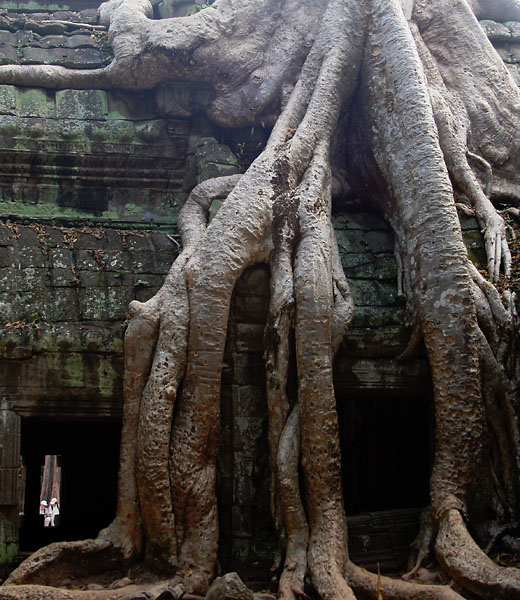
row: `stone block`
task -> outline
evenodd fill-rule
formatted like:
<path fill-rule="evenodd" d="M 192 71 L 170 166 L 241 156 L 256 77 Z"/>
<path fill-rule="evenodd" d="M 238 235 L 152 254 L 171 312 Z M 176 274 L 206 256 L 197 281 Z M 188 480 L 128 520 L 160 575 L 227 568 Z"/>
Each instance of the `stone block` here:
<path fill-rule="evenodd" d="M 131 267 L 133 272 L 138 273 L 153 273 L 156 271 L 155 258 L 155 254 L 153 250 L 149 249 L 148 243 L 146 249 L 141 248 L 135 251 L 130 252 L 131 262 Z"/>
<path fill-rule="evenodd" d="M 116 287 L 108 288 L 107 293 L 107 318 L 110 320 L 118 320 L 123 321 L 127 312 L 129 303 L 134 299 L 133 289 L 129 287 Z"/>
<path fill-rule="evenodd" d="M 341 254 L 346 253 L 364 253 L 370 251 L 370 248 L 366 238 L 366 231 L 360 230 L 336 230 L 336 235 L 339 249 Z"/>
<path fill-rule="evenodd" d="M 216 578 L 211 585 L 206 595 L 205 600 L 253 600 L 253 592 L 242 582 L 237 573 L 232 572 Z"/>
<path fill-rule="evenodd" d="M 79 314 L 80 320 L 102 321 L 107 319 L 107 290 L 101 289 L 84 288 L 79 291 Z"/>
<path fill-rule="evenodd" d="M 254 500 L 254 485 L 251 479 L 243 477 L 235 477 L 234 484 L 234 493 L 233 497 L 234 505 L 238 505 L 241 507 L 252 505 Z"/>
<path fill-rule="evenodd" d="M 117 249 L 107 249 L 105 252 L 104 260 L 106 264 L 105 269 L 108 271 L 120 271 L 125 269 L 125 264 L 124 255 L 122 251 Z"/>
<path fill-rule="evenodd" d="M 393 237 L 390 231 L 366 231 L 364 238 L 367 244 L 369 250 L 375 253 L 393 253 L 395 244 Z"/>
<path fill-rule="evenodd" d="M 82 6 L 89 6 L 79 12 L 80 20 L 83 23 L 94 24 L 94 25 L 98 23 L 98 13 L 97 9 L 99 6 L 99 0 L 87 0 L 89 1 L 82 2 Z"/>
<path fill-rule="evenodd" d="M 508 21 L 503 24 L 509 29 L 511 36 L 511 40 L 515 43 L 519 43 L 520 41 L 520 22 L 516 21 Z"/>
<path fill-rule="evenodd" d="M 68 36 L 45 36 L 41 38 L 35 46 L 39 46 L 43 48 L 58 48 L 62 47 L 71 49 L 84 48 L 94 48 L 98 51 L 98 47 L 95 38 L 90 37 L 90 35 L 82 33 L 83 34 L 76 34 Z"/>
<path fill-rule="evenodd" d="M 0 467 L 7 468 L 18 469 L 20 458 L 20 436 L 21 420 L 20 416 L 9 408 L 6 402 L 4 402 L 0 411 Z"/>
<path fill-rule="evenodd" d="M 28 323 L 40 320 L 41 321 L 46 319 L 50 310 L 49 301 L 42 290 L 32 289 L 24 291 L 18 291 L 12 300 L 13 304 L 13 309 L 16 320 Z"/>
<path fill-rule="evenodd" d="M 233 445 L 235 450 L 242 453 L 242 459 L 243 461 L 246 457 L 250 459 L 255 456 L 257 444 L 262 435 L 263 429 L 263 418 L 247 416 L 248 417 L 235 417 L 233 423 Z M 236 456 L 235 461 L 235 470 L 237 469 L 240 462 Z"/>
<path fill-rule="evenodd" d="M 231 507 L 232 521 L 232 535 L 241 538 L 248 538 L 252 537 L 254 532 L 253 523 L 253 506 L 235 505 Z"/>
<path fill-rule="evenodd" d="M 56 92 L 56 114 L 58 118 L 93 119 L 104 119 L 108 112 L 108 104 L 106 91 L 100 90 L 63 90 Z"/>
<path fill-rule="evenodd" d="M 73 260 L 72 253 L 70 249 L 60 248 L 51 248 L 48 252 L 48 259 L 51 266 L 55 269 L 67 269 L 72 271 L 73 264 Z"/>
<path fill-rule="evenodd" d="M 165 83 L 157 87 L 155 98 L 156 104 L 160 115 L 167 117 L 187 118 L 196 112 L 202 112 L 206 110 L 214 97 L 214 91 L 208 86 L 203 84 L 187 83 Z M 216 158 L 224 156 L 226 165 L 229 158 L 229 148 L 225 155 L 219 153 Z"/>
<path fill-rule="evenodd" d="M 0 325 L 5 322 L 12 322 L 17 320 L 17 318 L 14 305 L 13 306 L 12 298 L 10 294 L 0 293 Z M 1 280 L 0 285 L 1 287 Z"/>
<path fill-rule="evenodd" d="M 36 15 L 32 14 L 33 19 L 27 19 L 24 26 L 25 30 L 34 32 L 41 36 L 50 35 L 61 35 L 65 34 L 66 30 L 66 25 L 63 24 L 56 21 L 41 22 L 35 19 Z M 48 19 L 49 15 L 46 15 Z"/>
<path fill-rule="evenodd" d="M 265 415 L 267 410 L 264 389 L 259 386 L 250 385 L 242 386 L 235 385 L 233 388 L 233 413 L 235 417 L 254 417 L 261 418 Z"/>
<path fill-rule="evenodd" d="M 353 319 L 350 327 L 356 328 L 360 327 L 374 329 L 387 326 L 402 326 L 406 321 L 406 309 L 403 304 L 402 306 L 383 307 L 379 306 L 355 306 Z"/>
<path fill-rule="evenodd" d="M 393 306 L 396 302 L 396 295 L 397 291 L 395 282 L 364 280 L 350 280 L 350 286 L 355 306 Z"/>
<path fill-rule="evenodd" d="M 178 255 L 174 246 L 172 245 L 171 249 L 163 250 L 159 250 L 154 253 L 156 268 L 156 272 L 166 274 L 177 257 Z"/>
<path fill-rule="evenodd" d="M 357 229 L 365 231 L 374 230 L 389 230 L 388 226 L 382 217 L 371 213 L 352 212 L 347 214 L 339 214 L 334 216 L 332 220 L 335 229 L 344 229 L 353 230 Z"/>
<path fill-rule="evenodd" d="M 20 292 L 26 292 L 43 293 L 47 282 L 46 283 L 47 270 L 33 267 L 23 267 L 12 272 L 13 279 L 17 281 L 17 290 Z"/>
<path fill-rule="evenodd" d="M 240 295 L 235 297 L 235 315 L 238 322 L 247 323 L 255 323 L 264 325 L 266 321 L 268 312 L 269 304 L 268 298 L 259 296 L 244 296 Z"/>
<path fill-rule="evenodd" d="M 4 30 L 0 30 L 0 44 L 7 44 L 15 46 L 17 43 L 17 38 L 16 33 Z"/>
<path fill-rule="evenodd" d="M 263 348 L 264 326 L 257 324 L 247 324 L 239 323 L 237 326 L 237 333 L 236 348 L 238 352 L 245 352 L 249 353 L 254 352 L 263 352 Z"/>
<path fill-rule="evenodd" d="M 17 112 L 20 117 L 55 117 L 55 104 L 52 92 L 37 88 L 18 88 L 16 101 L 17 107 Z"/>
<path fill-rule="evenodd" d="M 198 147 L 195 152 L 195 158 L 197 177 L 198 183 L 214 177 L 239 173 L 238 161 L 227 145 L 220 144 L 213 138 L 202 139 Z"/>
<path fill-rule="evenodd" d="M 492 43 L 501 42 L 506 42 L 511 40 L 512 36 L 511 30 L 504 24 L 489 20 L 483 20 L 479 23 Z"/>
<path fill-rule="evenodd" d="M 16 292 L 18 289 L 20 281 L 20 276 L 14 277 L 13 274 L 13 269 L 6 267 L 8 268 L 0 268 L 0 289 L 2 293 L 7 295 L 5 300 L 8 300 L 10 295 Z"/>
<path fill-rule="evenodd" d="M 138 92 L 134 92 L 111 90 L 108 94 L 108 119 L 119 120 L 137 120 L 141 121 L 148 120 L 153 120 L 157 116 L 150 106 L 153 105 L 153 95 L 150 91 Z"/>
<path fill-rule="evenodd" d="M 350 279 L 394 279 L 397 275 L 397 267 L 393 255 L 376 255 L 369 253 L 341 253 L 341 260 L 345 274 Z"/>
<path fill-rule="evenodd" d="M 508 44 L 501 46 L 497 46 L 495 49 L 501 58 L 505 63 L 512 63 L 516 62 L 516 61 L 512 54 L 510 50 L 511 46 L 510 44 Z"/>
<path fill-rule="evenodd" d="M 44 253 L 45 248 L 42 248 L 40 244 L 34 245 L 29 245 L 24 241 L 23 245 L 19 245 L 15 250 L 15 262 L 13 266 L 20 268 L 27 267 L 43 268 L 47 266 L 48 254 Z M 29 244 L 30 240 L 28 240 Z"/>
<path fill-rule="evenodd" d="M 14 250 L 12 246 L 0 246 L 0 269 L 4 267 L 16 268 L 17 264 L 18 264 L 16 254 L 15 256 Z"/>
<path fill-rule="evenodd" d="M 78 290 L 74 288 L 61 287 L 53 290 L 53 298 L 49 306 L 52 321 L 77 321 L 78 319 L 79 308 L 78 301 Z"/>
<path fill-rule="evenodd" d="M 0 85 L 0 114 L 7 114 L 14 115 L 16 112 L 16 94 L 14 86 L 4 85 Z"/>
<path fill-rule="evenodd" d="M 504 57 L 503 60 L 510 63 L 520 63 L 520 44 L 516 43 L 514 44 L 506 44 L 502 46 L 497 47 L 496 49 L 499 54 Z"/>
<path fill-rule="evenodd" d="M 80 281 L 78 277 L 71 269 L 63 268 L 56 268 L 49 271 L 53 287 L 69 287 L 79 285 Z"/>
<path fill-rule="evenodd" d="M 9 44 L 3 43 L 0 42 L 0 65 L 15 64 L 18 59 L 18 55 L 17 51 L 15 47 Z"/>
<path fill-rule="evenodd" d="M 8 468 L 0 467 L 0 505 L 16 505 L 18 501 L 18 465 L 14 468 Z"/>
<path fill-rule="evenodd" d="M 105 250 L 83 249 L 78 249 L 76 252 L 76 270 L 95 271 L 100 271 L 104 269 L 103 263 L 105 262 Z M 88 242 L 89 245 L 93 245 L 91 238 Z"/>
<path fill-rule="evenodd" d="M 265 383 L 265 368 L 263 358 L 257 354 L 241 353 L 233 353 L 232 359 L 233 363 L 234 384 L 243 385 L 254 384 L 258 386 L 263 386 Z"/>

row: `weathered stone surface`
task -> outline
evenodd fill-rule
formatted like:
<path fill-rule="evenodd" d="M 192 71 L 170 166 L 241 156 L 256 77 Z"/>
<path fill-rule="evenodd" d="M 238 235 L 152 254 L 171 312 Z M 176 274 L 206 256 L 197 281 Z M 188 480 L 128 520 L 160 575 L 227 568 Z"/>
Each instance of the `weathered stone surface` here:
<path fill-rule="evenodd" d="M 108 104 L 106 91 L 100 90 L 64 90 L 56 92 L 56 117 L 60 119 L 67 119 L 71 118 L 78 119 L 104 119 L 108 112 Z"/>
<path fill-rule="evenodd" d="M 489 39 L 493 42 L 506 42 L 511 40 L 512 36 L 511 30 L 504 23 L 498 23 L 494 21 L 487 20 L 483 20 L 479 22 L 481 26 L 484 30 Z"/>
<path fill-rule="evenodd" d="M 19 59 L 18 54 L 16 48 L 10 44 L 0 43 L 0 64 L 14 64 Z"/>
<path fill-rule="evenodd" d="M 0 88 L 0 114 L 14 114 L 16 107 L 16 97 L 13 86 L 1 85 Z"/>
<path fill-rule="evenodd" d="M 64 48 L 43 48 L 32 47 L 24 49 L 20 60 L 21 64 L 42 64 L 57 65 L 70 68 L 98 68 L 103 66 L 103 58 L 100 51 L 96 48 L 88 47 Z"/>
<path fill-rule="evenodd" d="M 240 172 L 237 159 L 231 151 L 229 147 L 219 143 L 213 138 L 201 140 L 195 152 L 196 169 L 198 174 L 197 181 L 199 183 L 213 177 L 236 174 Z"/>
<path fill-rule="evenodd" d="M 253 592 L 243 583 L 238 574 L 233 572 L 215 579 L 205 597 L 205 600 L 252 600 L 253 596 Z"/>

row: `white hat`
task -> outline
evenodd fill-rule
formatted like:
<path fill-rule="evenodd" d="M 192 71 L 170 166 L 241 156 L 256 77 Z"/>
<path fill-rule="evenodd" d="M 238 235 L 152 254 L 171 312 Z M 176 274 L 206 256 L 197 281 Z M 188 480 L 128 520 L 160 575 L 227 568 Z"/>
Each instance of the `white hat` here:
<path fill-rule="evenodd" d="M 46 501 L 44 500 L 42 500 L 40 504 L 46 506 L 48 505 Z"/>
<path fill-rule="evenodd" d="M 57 498 L 52 498 L 50 503 L 53 504 L 57 503 Z"/>

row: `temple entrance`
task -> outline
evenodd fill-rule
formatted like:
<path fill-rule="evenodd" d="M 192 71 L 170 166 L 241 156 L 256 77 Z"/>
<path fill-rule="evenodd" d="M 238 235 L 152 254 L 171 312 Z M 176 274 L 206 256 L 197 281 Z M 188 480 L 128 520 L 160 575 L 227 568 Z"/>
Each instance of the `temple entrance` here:
<path fill-rule="evenodd" d="M 338 403 L 342 452 L 342 465 L 345 503 L 348 515 L 392 509 L 420 507 L 428 505 L 430 440 L 428 407 L 428 401 L 424 398 L 406 397 L 399 393 L 393 396 L 359 392 L 356 396 Z"/>
<path fill-rule="evenodd" d="M 55 541 L 72 540 L 96 537 L 97 533 L 111 522 L 115 514 L 117 493 L 117 476 L 119 460 L 120 424 L 115 422 L 78 422 L 23 419 L 21 433 L 21 452 L 22 464 L 20 476 L 23 486 L 20 502 L 20 551 L 33 551 L 44 545 Z M 41 509 L 41 501 L 45 500 L 49 506 L 57 493 L 59 516 L 46 524 L 44 512 L 45 505 Z M 42 496 L 46 488 L 53 497 L 46 500 Z M 56 487 L 52 480 L 56 480 L 58 472 L 60 486 Z"/>
<path fill-rule="evenodd" d="M 338 411 L 342 457 L 342 472 L 345 503 L 349 526 L 349 546 L 353 557 L 361 564 L 391 569 L 403 566 L 407 558 L 410 544 L 418 533 L 420 512 L 429 504 L 429 474 L 431 470 L 432 443 L 433 437 L 431 412 L 432 408 L 431 397 L 426 390 L 423 396 L 400 392 L 360 390 L 338 398 Z"/>

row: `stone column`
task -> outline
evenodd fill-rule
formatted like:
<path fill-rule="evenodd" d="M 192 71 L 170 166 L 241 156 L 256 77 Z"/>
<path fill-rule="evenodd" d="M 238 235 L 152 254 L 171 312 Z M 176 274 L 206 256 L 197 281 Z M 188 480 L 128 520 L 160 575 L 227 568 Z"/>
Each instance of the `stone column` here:
<path fill-rule="evenodd" d="M 18 552 L 18 475 L 20 459 L 20 439 L 21 419 L 14 411 L 10 410 L 8 403 L 5 398 L 0 398 L 0 566 L 13 562 Z"/>

